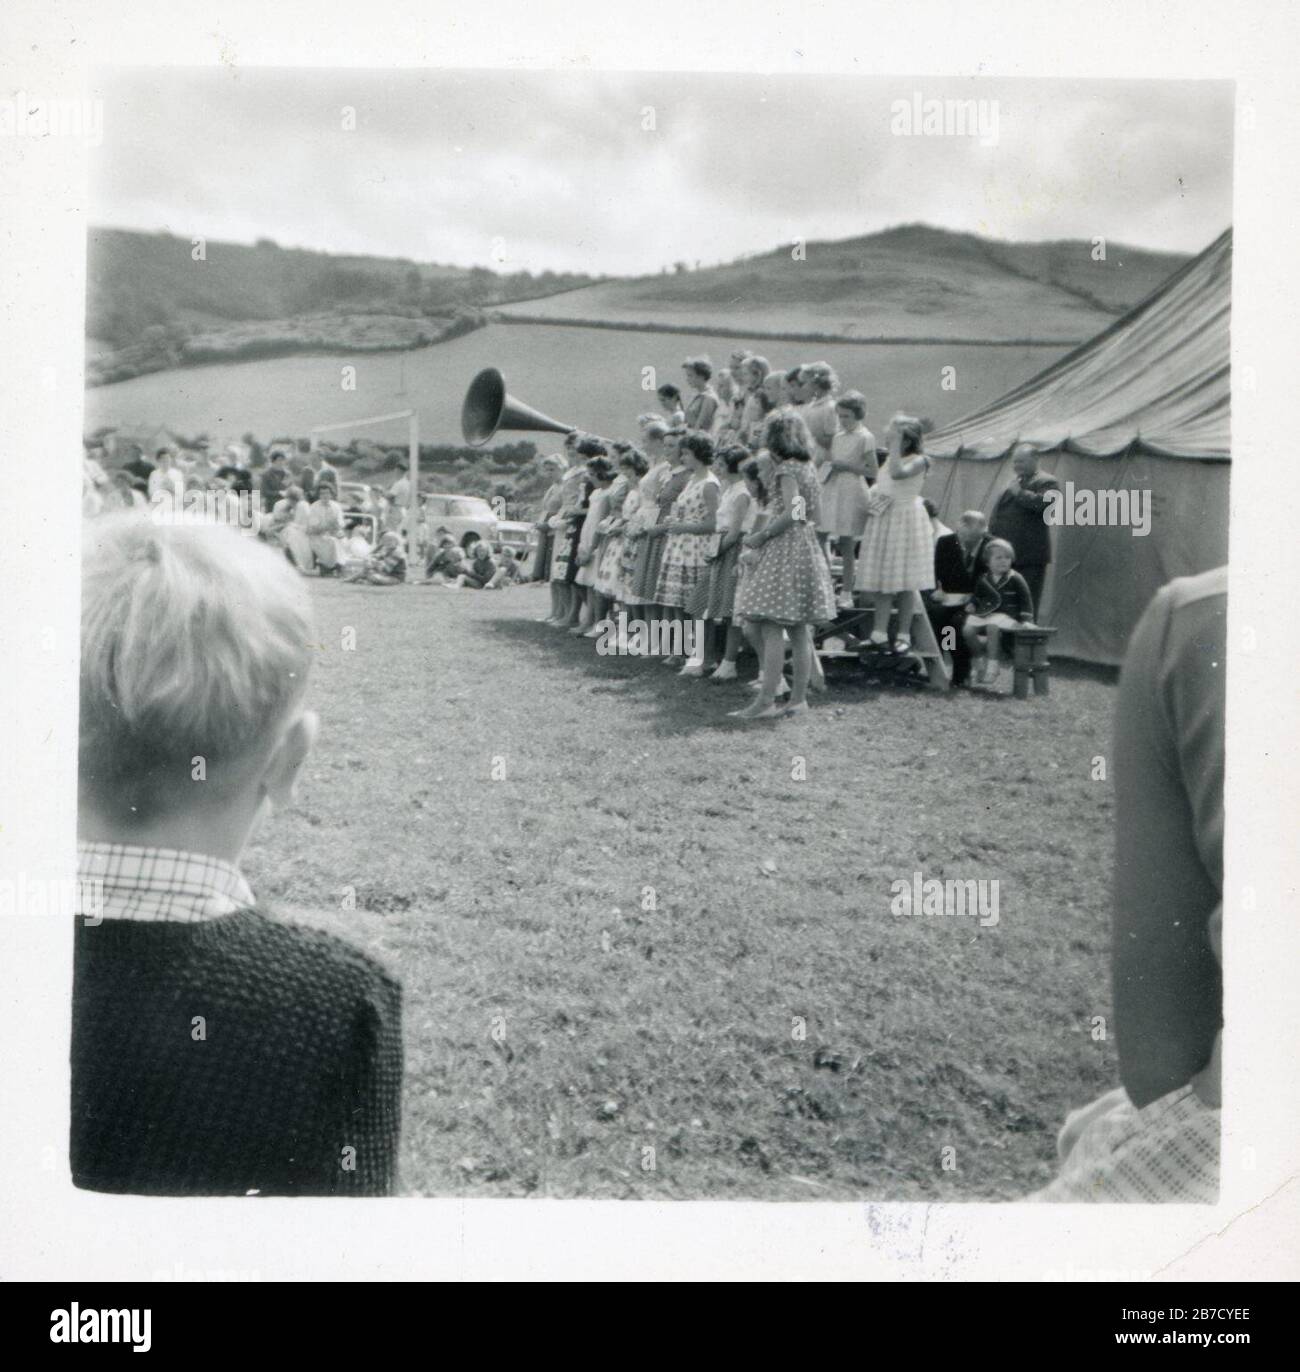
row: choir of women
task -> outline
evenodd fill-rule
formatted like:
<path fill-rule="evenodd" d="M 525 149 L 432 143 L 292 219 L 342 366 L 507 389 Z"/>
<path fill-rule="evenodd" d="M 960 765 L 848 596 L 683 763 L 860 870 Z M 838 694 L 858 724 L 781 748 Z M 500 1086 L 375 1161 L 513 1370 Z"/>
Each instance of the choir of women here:
<path fill-rule="evenodd" d="M 912 626 L 935 587 L 935 530 L 921 491 L 931 461 L 924 451 L 924 421 L 895 415 L 878 449 L 862 392 L 843 389 L 829 364 L 814 362 L 782 370 L 752 352 L 736 352 L 718 372 L 706 356 L 690 356 L 683 364 L 683 386 L 659 385 L 661 411 L 638 416 L 638 443 L 571 434 L 566 440 L 565 467 L 543 500 L 542 515 L 553 599 L 547 622 L 597 641 L 598 651 L 651 652 L 681 676 L 736 681 L 741 646 L 749 643 L 760 663 L 753 702 L 729 714 L 745 722 L 801 714 L 824 684 L 813 631 L 860 605 L 873 608 L 870 644 L 880 654 L 910 654 Z M 1002 631 L 1032 618 L 1033 608 L 1003 546 L 994 548 L 961 644 L 979 664 L 978 680 L 995 673 Z M 631 645 L 628 626 L 644 630 Z"/>

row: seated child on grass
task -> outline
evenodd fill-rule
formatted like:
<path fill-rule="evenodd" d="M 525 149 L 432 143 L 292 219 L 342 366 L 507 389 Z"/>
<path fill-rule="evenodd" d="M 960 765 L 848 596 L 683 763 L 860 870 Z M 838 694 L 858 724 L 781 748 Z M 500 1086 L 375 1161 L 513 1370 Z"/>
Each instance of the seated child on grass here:
<path fill-rule="evenodd" d="M 165 1195 L 376 1195 L 393 1187 L 400 1118 L 402 1050 L 400 985 L 378 963 L 341 939 L 278 919 L 260 905 L 239 867 L 250 834 L 270 810 L 287 808 L 318 731 L 318 718 L 304 703 L 317 637 L 302 581 L 285 559 L 259 542 L 214 525 L 158 524 L 122 513 L 88 524 L 82 566 L 78 845 L 78 888 L 83 892 L 75 928 L 71 1079 L 71 1171 L 76 1186 L 105 1192 Z"/>
<path fill-rule="evenodd" d="M 452 589 L 495 589 L 500 583 L 498 577 L 498 567 L 493 557 L 490 545 L 481 539 L 473 544 L 469 559 L 452 585 Z"/>
<path fill-rule="evenodd" d="M 361 569 L 348 576 L 346 580 L 355 584 L 365 584 L 383 586 L 403 584 L 406 578 L 407 562 L 401 535 L 397 530 L 390 530 L 381 535 L 373 554 L 367 558 Z"/>
<path fill-rule="evenodd" d="M 446 532 L 438 538 L 426 564 L 426 583 L 447 584 L 456 580 L 465 569 L 467 560 L 451 535 Z"/>
<path fill-rule="evenodd" d="M 1011 544 L 1001 539 L 992 539 L 985 545 L 986 573 L 977 581 L 971 609 L 961 630 L 972 658 L 978 664 L 977 679 L 982 682 L 996 679 L 1001 670 L 1001 635 L 1004 630 L 1013 630 L 1020 624 L 1033 623 L 1034 607 L 1031 594 L 1023 577 L 1013 570 L 1014 550 Z"/>

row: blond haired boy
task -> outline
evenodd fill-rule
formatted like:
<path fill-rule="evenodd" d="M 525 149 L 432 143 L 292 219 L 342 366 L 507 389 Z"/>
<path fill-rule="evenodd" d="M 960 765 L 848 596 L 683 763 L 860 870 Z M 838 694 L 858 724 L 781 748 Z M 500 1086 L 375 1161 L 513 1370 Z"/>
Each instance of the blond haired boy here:
<path fill-rule="evenodd" d="M 304 585 L 282 557 L 224 527 L 151 523 L 122 514 L 89 525 L 83 559 L 78 856 L 81 889 L 103 889 L 93 915 L 78 919 L 75 934 L 71 1156 L 75 1184 L 102 1191 L 163 1194 L 384 1194 L 392 1187 L 399 1127 L 402 1063 L 400 986 L 376 962 L 332 936 L 275 920 L 260 908 L 238 865 L 256 820 L 270 806 L 286 806 L 317 734 L 318 718 L 303 706 L 314 635 Z"/>

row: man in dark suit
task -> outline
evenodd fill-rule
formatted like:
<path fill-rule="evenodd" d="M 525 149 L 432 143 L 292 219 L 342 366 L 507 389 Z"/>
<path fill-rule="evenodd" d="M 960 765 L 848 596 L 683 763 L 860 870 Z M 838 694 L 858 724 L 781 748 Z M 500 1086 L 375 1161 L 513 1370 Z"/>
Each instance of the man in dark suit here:
<path fill-rule="evenodd" d="M 969 649 L 962 634 L 962 628 L 967 612 L 967 599 L 974 593 L 976 585 L 985 568 L 985 550 L 990 540 L 985 516 L 979 511 L 967 511 L 958 518 L 956 529 L 940 537 L 935 544 L 935 587 L 927 602 L 927 611 L 940 645 L 951 653 L 953 665 L 953 686 L 962 686 L 968 681 L 971 661 Z"/>
<path fill-rule="evenodd" d="M 1017 443 L 1011 453 L 1016 480 L 998 499 L 989 523 L 989 532 L 994 537 L 1004 539 L 1015 549 L 1014 567 L 1026 581 L 1032 596 L 1038 622 L 1043 623 L 1041 611 L 1043 586 L 1052 556 L 1050 530 L 1045 517 L 1053 493 L 1060 494 L 1060 485 L 1052 476 L 1038 471 L 1038 453 L 1030 443 Z"/>

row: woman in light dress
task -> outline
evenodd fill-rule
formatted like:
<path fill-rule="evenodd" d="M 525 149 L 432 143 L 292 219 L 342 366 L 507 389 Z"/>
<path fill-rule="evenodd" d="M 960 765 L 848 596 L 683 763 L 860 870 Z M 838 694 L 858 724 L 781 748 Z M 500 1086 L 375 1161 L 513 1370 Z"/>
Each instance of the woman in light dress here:
<path fill-rule="evenodd" d="M 923 505 L 921 491 L 931 461 L 923 450 L 924 425 L 918 418 L 896 414 L 887 431 L 889 458 L 869 498 L 868 518 L 856 571 L 856 587 L 871 596 L 874 612 L 870 644 L 881 648 L 889 643 L 890 616 L 897 606 L 899 626 L 892 646 L 895 653 L 911 652 L 911 623 L 919 605 L 918 592 L 934 588 L 934 543 L 930 520 Z"/>
<path fill-rule="evenodd" d="M 634 508 L 627 511 L 624 523 L 622 565 L 620 571 L 620 593 L 617 598 L 631 613 L 646 603 L 644 594 L 637 589 L 637 572 L 648 553 L 647 531 L 656 521 L 659 489 L 673 472 L 666 456 L 665 436 L 668 428 L 662 419 L 650 418 L 642 427 L 643 431 L 647 469 L 638 482 Z"/>
<path fill-rule="evenodd" d="M 842 579 L 838 604 L 840 608 L 852 608 L 856 571 L 856 549 L 866 527 L 870 483 L 875 481 L 878 471 L 874 435 L 865 427 L 866 401 L 860 392 L 850 390 L 840 397 L 835 408 L 838 427 L 832 438 L 828 457 L 820 466 L 819 473 L 822 484 L 821 531 L 842 560 Z"/>
<path fill-rule="evenodd" d="M 740 409 L 738 432 L 741 440 L 753 450 L 760 445 L 763 426 L 772 407 L 772 401 L 764 385 L 771 369 L 768 360 L 760 355 L 752 354 L 746 357 L 740 373 L 741 384 L 745 387 Z"/>
<path fill-rule="evenodd" d="M 688 357 L 683 364 L 685 382 L 691 394 L 685 408 L 684 424 L 687 428 L 712 436 L 716 427 L 719 401 L 718 396 L 712 386 L 713 366 L 708 356 Z"/>
<path fill-rule="evenodd" d="M 722 638 L 720 662 L 710 676 L 711 680 L 735 680 L 737 676 L 736 662 L 742 639 L 741 629 L 733 618 L 741 543 L 746 532 L 753 501 L 741 470 L 750 459 L 748 448 L 734 443 L 716 449 L 713 470 L 721 486 L 717 517 L 716 548 L 710 558 L 707 595 L 702 617 Z"/>
<path fill-rule="evenodd" d="M 802 412 L 814 445 L 811 459 L 819 470 L 830 460 L 832 440 L 838 429 L 836 399 L 839 383 L 834 370 L 826 362 L 817 362 L 800 367 L 800 380 L 806 399 Z"/>

